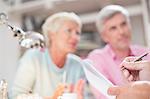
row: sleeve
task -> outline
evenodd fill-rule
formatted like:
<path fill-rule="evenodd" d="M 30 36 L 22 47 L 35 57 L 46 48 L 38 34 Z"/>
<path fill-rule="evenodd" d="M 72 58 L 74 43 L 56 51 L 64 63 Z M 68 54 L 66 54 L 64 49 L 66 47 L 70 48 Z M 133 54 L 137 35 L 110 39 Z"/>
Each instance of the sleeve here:
<path fill-rule="evenodd" d="M 30 92 L 30 90 L 31 92 L 34 84 L 35 78 L 35 67 L 34 60 L 31 53 L 26 53 L 20 60 L 18 64 L 18 69 L 16 73 L 16 76 L 15 76 L 13 85 L 10 93 L 10 97 L 13 99 L 17 99 L 15 98 L 20 94 L 26 94 Z"/>

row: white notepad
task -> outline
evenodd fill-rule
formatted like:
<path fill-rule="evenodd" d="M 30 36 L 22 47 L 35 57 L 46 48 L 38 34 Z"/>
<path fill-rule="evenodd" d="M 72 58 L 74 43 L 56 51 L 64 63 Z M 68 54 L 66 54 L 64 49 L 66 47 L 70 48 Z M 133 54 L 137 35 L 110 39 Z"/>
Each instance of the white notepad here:
<path fill-rule="evenodd" d="M 87 59 L 82 61 L 84 61 L 83 64 L 84 62 L 83 68 L 87 79 L 92 86 L 102 93 L 107 97 L 109 98 L 107 99 L 115 99 L 115 97 L 113 96 L 108 95 L 107 92 L 108 88 L 111 86 L 113 86 L 113 84 L 102 74 L 96 70 L 94 66 L 93 66 L 91 61 Z"/>

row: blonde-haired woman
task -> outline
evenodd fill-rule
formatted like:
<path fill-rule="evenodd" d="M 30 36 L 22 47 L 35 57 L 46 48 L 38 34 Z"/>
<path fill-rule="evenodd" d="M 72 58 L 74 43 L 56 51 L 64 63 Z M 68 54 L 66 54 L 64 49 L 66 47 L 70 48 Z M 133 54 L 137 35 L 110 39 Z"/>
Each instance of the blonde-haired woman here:
<path fill-rule="evenodd" d="M 80 39 L 81 31 L 81 27 L 82 27 L 80 19 L 75 13 L 61 12 L 53 15 L 48 18 L 45 22 L 42 27 L 44 35 L 46 42 L 46 47 L 44 52 L 39 51 L 41 50 L 36 49 L 32 49 L 26 52 L 22 58 L 20 59 L 17 73 L 15 78 L 13 87 L 11 93 L 11 97 L 17 98 L 16 97 L 21 94 L 26 94 L 32 91 L 32 93 L 37 93 L 44 98 L 49 99 L 57 99 L 57 97 L 61 95 L 65 91 L 77 92 L 78 96 L 78 99 L 82 99 L 84 98 L 83 91 L 84 80 L 80 80 L 84 78 L 84 74 L 82 68 L 82 62 L 80 58 L 73 54 L 72 53 L 76 51 L 77 45 Z"/>

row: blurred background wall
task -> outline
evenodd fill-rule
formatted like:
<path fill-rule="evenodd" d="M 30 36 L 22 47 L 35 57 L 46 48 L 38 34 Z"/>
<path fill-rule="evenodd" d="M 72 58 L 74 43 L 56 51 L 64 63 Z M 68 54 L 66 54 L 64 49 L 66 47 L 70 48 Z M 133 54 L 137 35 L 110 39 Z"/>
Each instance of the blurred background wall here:
<path fill-rule="evenodd" d="M 150 6 L 150 1 L 148 0 L 0 0 L 0 12 L 6 12 L 9 17 L 9 21 L 13 24 L 19 27 L 20 27 L 26 31 L 31 30 L 38 32 L 41 32 L 41 28 L 40 28 L 45 19 L 46 18 L 50 15 L 57 12 L 66 11 L 74 12 L 78 14 L 80 16 L 83 23 L 82 35 L 80 45 L 79 43 L 77 54 L 81 56 L 81 57 L 85 57 L 88 53 L 90 51 L 95 48 L 101 48 L 104 46 L 104 42 L 100 39 L 99 40 L 99 36 L 95 27 L 95 23 L 94 22 L 98 12 L 100 11 L 100 9 L 107 5 L 112 4 L 119 4 L 125 7 L 129 11 L 131 19 L 132 29 L 133 27 L 132 34 L 132 42 L 133 44 L 137 44 L 150 47 L 150 34 L 148 34 L 150 31 L 150 9 L 149 4 Z M 14 75 L 16 71 L 17 65 L 17 61 L 23 51 L 18 44 L 17 39 L 13 38 L 13 33 L 6 27 L 2 25 L 0 25 L 0 79 L 5 78 L 8 82 L 10 87 L 11 83 L 12 85 Z"/>

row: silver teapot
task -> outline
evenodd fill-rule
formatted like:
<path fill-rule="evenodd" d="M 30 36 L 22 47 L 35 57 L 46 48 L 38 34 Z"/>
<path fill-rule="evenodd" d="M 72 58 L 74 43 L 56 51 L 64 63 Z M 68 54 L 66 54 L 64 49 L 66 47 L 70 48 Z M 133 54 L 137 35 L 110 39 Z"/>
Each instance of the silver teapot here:
<path fill-rule="evenodd" d="M 8 21 L 8 16 L 4 13 L 0 13 L 0 25 L 5 25 L 14 33 L 14 37 L 18 38 L 19 44 L 21 46 L 27 48 L 44 48 L 45 46 L 44 36 L 41 34 L 37 32 L 31 31 L 26 31 L 26 32 L 24 31 L 20 28 L 10 24 Z"/>

